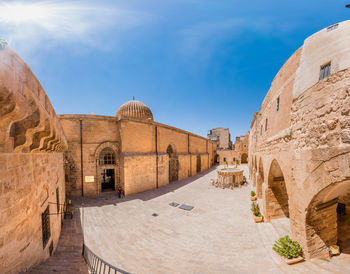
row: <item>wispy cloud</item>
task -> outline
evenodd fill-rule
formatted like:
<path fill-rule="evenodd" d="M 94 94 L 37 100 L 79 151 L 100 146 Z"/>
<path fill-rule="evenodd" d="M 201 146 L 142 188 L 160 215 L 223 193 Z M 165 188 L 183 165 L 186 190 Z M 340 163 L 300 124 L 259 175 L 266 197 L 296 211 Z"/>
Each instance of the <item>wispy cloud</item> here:
<path fill-rule="evenodd" d="M 2 1 L 0 4 L 0 37 L 4 38 L 9 41 L 10 46 L 21 51 L 30 51 L 34 49 L 60 46 L 73 43 L 82 44 L 86 46 L 108 48 L 106 41 L 101 41 L 101 35 L 108 30 L 114 33 L 129 30 L 142 24 L 151 18 L 151 16 L 142 12 L 120 8 L 114 4 L 105 5 L 101 0 L 98 5 L 94 2 L 88 1 L 71 1 L 66 0 L 58 1 L 47 1 Z"/>
<path fill-rule="evenodd" d="M 189 57 L 196 56 L 200 53 L 205 59 L 205 54 L 208 55 L 215 50 L 215 47 L 219 44 L 226 41 L 230 41 L 237 39 L 238 44 L 241 44 L 240 41 L 244 35 L 250 32 L 260 33 L 262 35 L 276 35 L 276 33 L 285 33 L 290 31 L 290 27 L 286 28 L 286 26 L 282 24 L 275 24 L 267 18 L 262 17 L 253 19 L 249 18 L 238 17 L 220 20 L 213 22 L 202 22 L 178 32 L 179 38 L 179 47 L 182 54 Z"/>

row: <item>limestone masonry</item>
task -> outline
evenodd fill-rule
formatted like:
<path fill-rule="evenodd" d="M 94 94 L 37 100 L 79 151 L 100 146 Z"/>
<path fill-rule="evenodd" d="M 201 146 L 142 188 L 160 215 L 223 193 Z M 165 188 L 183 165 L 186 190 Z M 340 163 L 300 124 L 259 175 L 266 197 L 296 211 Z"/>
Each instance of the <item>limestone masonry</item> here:
<path fill-rule="evenodd" d="M 265 222 L 283 218 L 290 224 L 291 237 L 299 242 L 307 260 L 328 253 L 329 246 L 337 244 L 349 254 L 350 200 L 350 21 L 345 21 L 320 31 L 306 39 L 303 44 L 286 62 L 275 77 L 259 111 L 254 113 L 249 132 L 237 138 L 232 146 L 228 129 L 218 128 L 211 130 L 207 138 L 167 125 L 155 122 L 151 109 L 141 102 L 134 100 L 124 103 L 117 111 L 115 116 L 87 115 L 57 115 L 40 83 L 26 63 L 4 44 L 0 50 L 0 273 L 18 273 L 39 264 L 53 254 L 57 248 L 67 197 L 95 196 L 88 199 L 101 199 L 102 192 L 111 192 L 112 199 L 117 199 L 117 193 L 128 195 L 155 189 L 197 174 L 210 168 L 216 163 L 231 165 L 249 163 L 243 167 L 246 177 L 248 171 L 257 193 Z M 212 197 L 225 197 L 228 205 L 238 197 L 231 189 L 228 195 L 203 180 L 212 179 L 212 174 L 179 192 L 191 189 L 198 192 L 186 194 L 193 202 L 200 201 L 204 208 L 196 208 L 190 220 L 201 229 L 215 229 L 201 238 L 219 237 L 222 241 L 232 231 L 238 235 L 231 241 L 238 241 L 243 232 L 256 231 L 255 223 L 236 208 L 247 208 L 240 202 L 236 202 L 236 207 L 223 206 L 231 215 L 215 214 L 217 201 Z M 232 186 L 242 180 L 243 172 L 227 167 L 226 172 L 236 176 L 231 181 L 221 172 L 221 187 Z M 244 234 L 244 248 L 238 252 L 253 254 L 249 246 L 262 236 Z M 170 228 L 157 226 L 165 219 L 150 215 L 158 230 L 170 237 Z M 235 229 L 233 220 L 226 216 L 238 216 L 242 222 L 252 221 L 247 226 L 241 225 Z M 230 263 L 232 255 L 231 250 L 223 253 L 222 261 Z M 124 246 L 130 237 L 127 229 L 122 231 Z M 214 216 L 212 223 L 200 223 L 201 218 Z M 185 242 L 186 246 L 194 255 L 206 249 L 195 250 Z M 148 203 L 150 208 L 140 219 L 153 213 L 152 203 Z M 179 186 L 168 185 L 165 189 L 174 192 Z M 226 229 L 216 235 L 216 225 Z M 189 235 L 201 236 L 191 227 Z M 172 249 L 167 247 L 164 253 L 172 255 Z M 134 205 L 128 203 L 129 211 L 136 210 Z M 259 255 L 258 262 L 266 260 L 263 255 Z M 241 261 L 246 259 L 237 255 L 234 259 Z M 220 248 L 212 238 L 213 247 Z M 148 240 L 158 241 L 157 235 Z M 119 204 L 117 209 L 122 211 L 123 207 Z M 185 221 L 177 225 L 182 228 Z M 218 261 L 216 255 L 211 260 Z M 246 227 L 255 229 L 245 231 Z"/>
<path fill-rule="evenodd" d="M 350 31 L 350 21 L 345 21 L 320 31 L 305 40 L 304 45 L 290 57 L 275 77 L 258 113 L 254 114 L 249 139 L 249 163 L 250 173 L 257 189 L 258 197 L 262 199 L 265 220 L 288 217 L 293 238 L 301 243 L 306 259 L 327 253 L 330 245 L 339 244 L 342 250 L 347 247 L 343 236 L 339 232 L 349 222 L 350 196 Z M 344 208 L 347 215 L 343 216 Z"/>
<path fill-rule="evenodd" d="M 122 191 L 127 195 L 164 186 L 170 182 L 183 179 L 205 170 L 213 165 L 217 147 L 214 142 L 200 136 L 166 125 L 154 122 L 151 110 L 141 102 L 131 101 L 121 106 L 114 117 L 91 115 L 56 115 L 48 97 L 37 79 L 30 69 L 13 51 L 6 47 L 0 50 L 0 221 L 0 273 L 17 273 L 37 264 L 47 258 L 56 250 L 60 233 L 66 195 L 73 196 L 99 195 L 102 191 Z"/>

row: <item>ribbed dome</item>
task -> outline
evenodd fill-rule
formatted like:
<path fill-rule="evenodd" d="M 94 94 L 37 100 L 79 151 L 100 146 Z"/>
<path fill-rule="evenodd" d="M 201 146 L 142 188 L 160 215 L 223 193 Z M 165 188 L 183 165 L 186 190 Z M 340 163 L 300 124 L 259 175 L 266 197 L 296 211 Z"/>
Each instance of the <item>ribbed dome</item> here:
<path fill-rule="evenodd" d="M 125 103 L 120 107 L 116 114 L 117 119 L 130 118 L 152 121 L 153 121 L 153 115 L 151 111 L 148 106 L 141 102 L 139 101 L 133 100 Z"/>

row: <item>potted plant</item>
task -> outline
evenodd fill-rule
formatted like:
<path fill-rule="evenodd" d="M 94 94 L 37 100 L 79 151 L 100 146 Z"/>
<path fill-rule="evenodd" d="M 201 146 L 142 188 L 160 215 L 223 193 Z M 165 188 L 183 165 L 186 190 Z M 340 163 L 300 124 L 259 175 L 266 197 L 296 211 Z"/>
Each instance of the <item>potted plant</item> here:
<path fill-rule="evenodd" d="M 257 199 L 255 191 L 252 190 L 251 193 L 251 199 L 250 197 L 251 201 L 256 201 Z"/>
<path fill-rule="evenodd" d="M 263 217 L 260 211 L 260 208 L 258 203 L 256 202 L 252 202 L 251 206 L 251 210 L 254 216 L 254 220 L 256 224 L 257 223 L 263 222 Z"/>
<path fill-rule="evenodd" d="M 226 166 L 227 168 L 228 166 L 228 161 L 225 162 Z"/>
<path fill-rule="evenodd" d="M 285 236 L 276 241 L 272 249 L 278 253 L 278 254 L 284 258 L 287 264 L 293 264 L 304 260 L 305 259 L 301 256 L 303 252 L 301 247 L 297 241 L 293 241 L 289 236 Z"/>

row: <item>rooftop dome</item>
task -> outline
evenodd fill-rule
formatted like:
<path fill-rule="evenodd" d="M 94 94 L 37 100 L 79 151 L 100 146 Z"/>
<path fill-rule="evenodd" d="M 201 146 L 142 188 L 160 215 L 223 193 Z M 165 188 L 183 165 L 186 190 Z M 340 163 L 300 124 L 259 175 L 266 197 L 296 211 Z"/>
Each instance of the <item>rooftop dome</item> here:
<path fill-rule="evenodd" d="M 139 101 L 133 100 L 125 103 L 120 107 L 116 114 L 117 119 L 130 118 L 144 120 L 153 121 L 153 115 L 151 111 L 148 106 L 141 102 Z"/>

